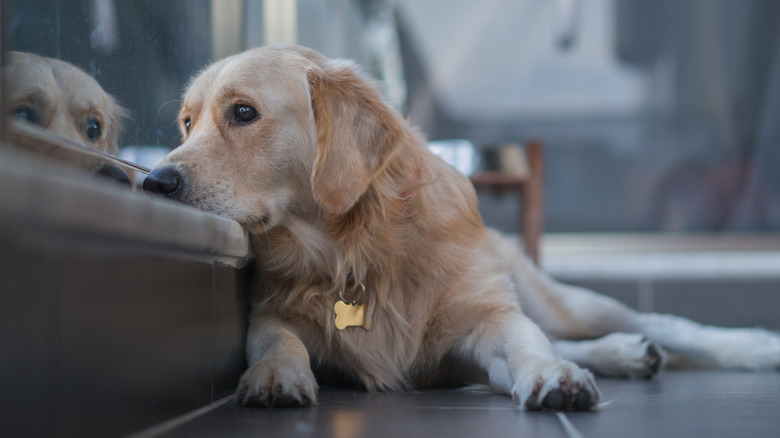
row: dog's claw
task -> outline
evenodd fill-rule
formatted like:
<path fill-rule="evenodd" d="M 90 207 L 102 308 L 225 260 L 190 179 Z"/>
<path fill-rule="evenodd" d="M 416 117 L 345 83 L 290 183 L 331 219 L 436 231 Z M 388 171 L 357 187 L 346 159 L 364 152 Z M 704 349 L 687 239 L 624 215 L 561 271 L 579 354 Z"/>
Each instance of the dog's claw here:
<path fill-rule="evenodd" d="M 556 360 L 537 364 L 531 369 L 522 370 L 523 375 L 516 383 L 512 394 L 527 410 L 545 410 L 562 411 L 585 410 L 593 408 L 599 400 L 600 396 L 592 374 L 567 361 Z"/>
<path fill-rule="evenodd" d="M 316 403 L 317 385 L 311 370 L 307 366 L 283 359 L 271 359 L 258 362 L 247 370 L 242 377 L 237 392 L 237 400 L 244 406 L 274 407 L 303 406 L 308 406 Z"/>
<path fill-rule="evenodd" d="M 645 359 L 649 373 L 645 378 L 649 379 L 659 372 L 663 363 L 663 354 L 661 350 L 653 343 L 648 343 Z"/>

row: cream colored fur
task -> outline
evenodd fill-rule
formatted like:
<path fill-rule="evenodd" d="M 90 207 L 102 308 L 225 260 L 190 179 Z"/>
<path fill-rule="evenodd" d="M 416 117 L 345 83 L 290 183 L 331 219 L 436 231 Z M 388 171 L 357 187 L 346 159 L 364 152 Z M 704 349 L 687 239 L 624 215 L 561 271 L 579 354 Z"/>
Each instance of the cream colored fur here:
<path fill-rule="evenodd" d="M 376 89 L 351 63 L 329 60 L 314 51 L 298 47 L 256 49 L 216 62 L 192 81 L 185 96 L 180 117 L 184 141 L 161 165 L 178 171 L 180 186 L 170 196 L 241 222 L 253 236 L 260 272 L 249 329 L 247 351 L 250 366 L 239 386 L 240 402 L 249 405 L 309 404 L 315 402 L 317 385 L 312 370 L 341 375 L 371 390 L 405 390 L 429 384 L 484 381 L 529 409 L 589 409 L 600 397 L 590 373 L 558 357 L 543 332 L 522 313 L 514 285 L 495 248 L 493 235 L 484 228 L 477 210 L 475 192 L 468 179 L 427 151 L 424 140 L 382 101 Z M 364 304 L 373 327 L 369 330 L 358 327 L 336 330 L 333 307 L 341 292 L 350 296 L 360 283 L 365 286 Z M 256 110 L 258 117 L 248 122 L 238 119 L 237 111 L 245 106 Z"/>
<path fill-rule="evenodd" d="M 4 112 L 12 118 L 21 108 L 34 114 L 34 123 L 63 138 L 100 151 L 116 155 L 119 151 L 118 140 L 122 122 L 127 113 L 94 79 L 77 67 L 67 62 L 30 53 L 12 51 L 7 53 L 7 61 L 3 68 Z M 99 158 L 77 154 L 66 149 L 44 146 L 21 136 L 16 136 L 11 139 L 13 143 L 30 151 L 73 166 L 96 171 L 103 163 Z M 90 119 L 99 125 L 100 135 L 93 139 L 87 135 L 87 126 Z M 132 180 L 134 173 L 125 168 L 128 177 Z"/>
<path fill-rule="evenodd" d="M 403 390 L 440 383 L 484 382 L 530 409 L 590 409 L 601 397 L 590 372 L 559 356 L 574 360 L 604 375 L 648 378 L 658 372 L 664 360 L 662 345 L 727 367 L 768 368 L 780 366 L 780 338 L 768 332 L 706 328 L 678 317 L 637 313 L 616 301 L 587 290 L 557 283 L 535 267 L 520 251 L 516 241 L 486 230 L 478 213 L 475 192 L 468 179 L 430 153 L 423 139 L 395 112 L 382 102 L 373 84 L 351 63 L 331 60 L 303 47 L 271 47 L 251 50 L 216 62 L 198 75 L 188 87 L 179 117 L 184 141 L 150 176 L 150 186 L 170 197 L 240 222 L 252 236 L 259 264 L 247 342 L 248 369 L 241 379 L 237 394 L 242 405 L 308 405 L 316 402 L 317 378 L 339 377 L 372 390 Z M 335 328 L 334 304 L 344 295 L 350 301 L 361 287 L 372 328 L 350 327 L 342 331 Z M 557 353 L 547 338 L 556 339 Z M 567 341 L 595 339 L 581 344 Z"/>

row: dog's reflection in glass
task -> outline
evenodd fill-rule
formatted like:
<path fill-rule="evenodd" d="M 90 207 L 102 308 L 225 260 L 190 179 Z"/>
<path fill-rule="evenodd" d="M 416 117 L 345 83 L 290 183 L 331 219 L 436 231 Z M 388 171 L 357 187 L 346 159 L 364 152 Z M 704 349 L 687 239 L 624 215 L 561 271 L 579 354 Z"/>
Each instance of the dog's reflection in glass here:
<path fill-rule="evenodd" d="M 74 65 L 64 61 L 23 52 L 8 52 L 3 69 L 3 96 L 6 115 L 10 120 L 25 121 L 40 127 L 62 139 L 113 155 L 119 153 L 118 138 L 122 121 L 128 113 L 92 77 Z M 89 155 L 31 138 L 15 129 L 11 129 L 9 141 L 13 144 L 53 160 L 132 184 L 134 179 L 134 173 L 99 157 Z"/>

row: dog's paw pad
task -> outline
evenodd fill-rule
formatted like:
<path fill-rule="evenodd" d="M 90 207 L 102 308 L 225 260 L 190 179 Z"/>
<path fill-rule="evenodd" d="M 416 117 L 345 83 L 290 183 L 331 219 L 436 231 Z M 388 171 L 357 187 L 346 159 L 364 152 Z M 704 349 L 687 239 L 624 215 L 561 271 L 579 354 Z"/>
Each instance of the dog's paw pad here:
<path fill-rule="evenodd" d="M 541 361 L 521 370 L 512 393 L 514 399 L 527 409 L 532 410 L 570 411 L 591 409 L 599 402 L 600 394 L 597 388 L 592 374 L 588 371 L 580 368 L 568 361 L 558 360 Z"/>
<path fill-rule="evenodd" d="M 542 406 L 548 409 L 557 410 L 563 410 L 566 406 L 567 401 L 566 396 L 560 389 L 554 389 L 547 394 L 542 402 Z"/>
<path fill-rule="evenodd" d="M 587 391 L 581 391 L 575 396 L 573 404 L 574 410 L 588 410 L 596 404 L 597 400 L 591 392 Z"/>

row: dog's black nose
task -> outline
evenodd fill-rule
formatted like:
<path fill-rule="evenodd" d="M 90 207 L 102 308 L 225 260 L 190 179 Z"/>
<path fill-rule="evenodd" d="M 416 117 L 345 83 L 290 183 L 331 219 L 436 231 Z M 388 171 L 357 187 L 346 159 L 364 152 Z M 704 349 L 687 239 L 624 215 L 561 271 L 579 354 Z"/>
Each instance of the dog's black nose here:
<path fill-rule="evenodd" d="M 172 197 L 180 187 L 182 181 L 182 177 L 178 170 L 172 166 L 165 166 L 154 170 L 146 177 L 143 183 L 144 190 Z"/>

